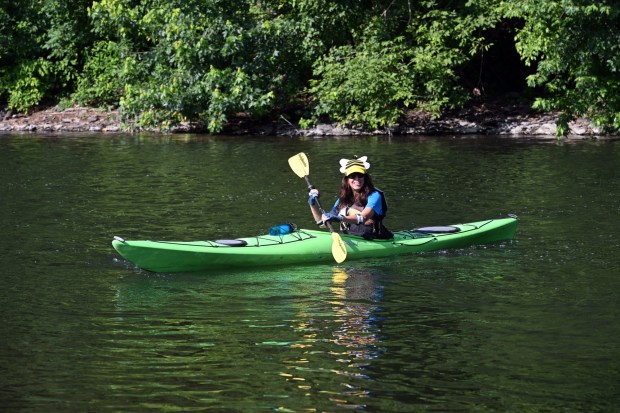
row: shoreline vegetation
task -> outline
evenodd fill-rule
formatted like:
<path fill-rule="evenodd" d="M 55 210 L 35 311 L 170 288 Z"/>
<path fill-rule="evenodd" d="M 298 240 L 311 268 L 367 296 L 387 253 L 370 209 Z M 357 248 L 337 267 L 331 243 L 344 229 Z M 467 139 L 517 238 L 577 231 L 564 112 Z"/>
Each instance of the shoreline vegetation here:
<path fill-rule="evenodd" d="M 446 111 L 434 119 L 428 112 L 410 111 L 395 126 L 388 128 L 367 129 L 342 126 L 335 123 L 320 123 L 308 128 L 302 128 L 297 121 L 288 119 L 285 115 L 269 120 L 252 119 L 242 114 L 233 117 L 223 129 L 220 135 L 305 136 L 315 136 L 414 135 L 443 136 L 458 135 L 499 135 L 516 138 L 557 139 L 557 121 L 559 114 L 551 112 L 545 113 L 536 111 L 526 104 L 503 102 L 490 102 L 477 101 L 457 110 Z M 183 122 L 176 126 L 165 130 L 154 128 L 147 129 L 138 128 L 123 121 L 119 109 L 105 109 L 76 106 L 64 109 L 54 106 L 34 110 L 31 114 L 14 114 L 9 111 L 0 111 L 0 133 L 71 133 L 82 132 L 107 134 L 122 133 L 172 133 L 209 134 L 208 129 L 198 124 Z M 569 123 L 569 131 L 566 137 L 570 139 L 618 139 L 618 135 L 603 134 L 589 119 L 579 118 Z"/>
<path fill-rule="evenodd" d="M 0 132 L 140 132 L 330 136 L 335 135 L 478 135 L 607 137 L 620 134 L 620 2 L 609 0 L 594 2 L 542 0 L 393 1 L 267 0 L 232 1 L 210 0 L 22 0 L 17 8 L 11 0 L 0 0 Z"/>

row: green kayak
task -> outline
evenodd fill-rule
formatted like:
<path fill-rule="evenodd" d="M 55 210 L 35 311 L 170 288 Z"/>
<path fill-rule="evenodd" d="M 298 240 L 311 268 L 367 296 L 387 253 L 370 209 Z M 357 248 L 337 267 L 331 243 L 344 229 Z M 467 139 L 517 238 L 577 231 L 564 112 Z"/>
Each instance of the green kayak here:
<path fill-rule="evenodd" d="M 332 249 L 332 235 L 327 231 L 300 229 L 285 235 L 262 235 L 231 240 L 198 241 L 188 242 L 166 241 L 135 241 L 114 237 L 112 245 L 120 255 L 138 267 L 153 272 L 180 272 L 218 270 L 232 268 L 326 262 L 333 262 Z M 386 257 L 399 254 L 415 253 L 463 247 L 512 239 L 515 235 L 518 219 L 514 216 L 509 217 L 448 226 L 419 228 L 414 230 L 396 231 L 392 240 L 367 240 L 358 236 L 340 234 L 347 248 L 347 261 L 373 257 Z"/>

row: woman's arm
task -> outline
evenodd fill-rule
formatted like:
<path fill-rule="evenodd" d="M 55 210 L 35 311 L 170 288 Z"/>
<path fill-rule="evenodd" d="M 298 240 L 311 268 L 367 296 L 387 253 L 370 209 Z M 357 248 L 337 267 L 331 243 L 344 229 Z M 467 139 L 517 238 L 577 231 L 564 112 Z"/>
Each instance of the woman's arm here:
<path fill-rule="evenodd" d="M 349 213 L 343 214 L 346 221 L 352 223 L 359 224 L 363 224 L 370 225 L 372 221 L 375 216 L 381 214 L 381 196 L 379 192 L 375 191 L 369 195 L 367 204 L 361 212 Z"/>
<path fill-rule="evenodd" d="M 314 219 L 317 224 L 323 223 L 322 222 L 323 220 L 322 215 L 317 205 L 311 205 L 310 208 Z"/>
<path fill-rule="evenodd" d="M 309 200 L 308 202 L 310 206 L 311 212 L 316 223 L 319 224 L 323 221 L 323 219 L 317 203 L 316 200 L 318 199 L 319 195 L 319 191 L 316 189 L 311 189 L 309 193 Z"/>
<path fill-rule="evenodd" d="M 346 222 L 358 224 L 364 224 L 375 216 L 375 212 L 373 208 L 366 206 L 361 213 L 357 214 L 353 213 L 349 213 L 343 216 L 343 218 Z"/>

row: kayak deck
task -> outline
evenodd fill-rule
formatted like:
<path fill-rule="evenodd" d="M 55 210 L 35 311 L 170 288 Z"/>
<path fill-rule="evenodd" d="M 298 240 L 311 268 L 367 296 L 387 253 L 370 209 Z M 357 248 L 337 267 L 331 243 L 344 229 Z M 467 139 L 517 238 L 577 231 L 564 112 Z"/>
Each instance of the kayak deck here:
<path fill-rule="evenodd" d="M 273 265 L 286 265 L 303 263 L 334 262 L 331 250 L 332 240 L 330 232 L 316 230 L 300 229 L 285 235 L 261 235 L 230 240 L 198 241 L 133 241 L 115 237 L 112 244 L 119 254 L 138 267 L 152 272 L 180 272 L 214 270 L 239 267 L 251 267 Z M 454 225 L 442 228 L 451 228 L 451 232 L 433 232 L 431 228 L 413 230 L 395 231 L 393 239 L 381 240 L 367 240 L 361 237 L 345 234 L 341 236 L 347 248 L 347 260 L 389 256 L 408 253 L 415 253 L 463 247 L 512 239 L 516 233 L 517 221 L 516 216 Z"/>

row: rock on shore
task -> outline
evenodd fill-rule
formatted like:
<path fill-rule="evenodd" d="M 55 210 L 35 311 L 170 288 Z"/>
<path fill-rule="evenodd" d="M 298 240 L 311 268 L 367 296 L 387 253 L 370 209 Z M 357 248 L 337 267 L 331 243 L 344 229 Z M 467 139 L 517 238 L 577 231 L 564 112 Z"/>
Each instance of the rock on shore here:
<path fill-rule="evenodd" d="M 336 125 L 318 125 L 312 129 L 298 131 L 300 134 L 308 136 L 326 136 L 376 134 L 411 135 L 501 135 L 509 137 L 534 137 L 542 139 L 556 139 L 556 123 L 559 113 L 538 113 L 523 105 L 508 105 L 502 106 L 481 104 L 458 110 L 448 111 L 438 118 L 434 119 L 428 113 L 411 112 L 407 115 L 402 123 L 387 130 L 377 131 L 365 131 L 342 128 Z M 578 119 L 569 123 L 570 131 L 568 136 L 574 138 L 592 138 L 601 136 L 601 131 L 586 119 Z"/>
<path fill-rule="evenodd" d="M 0 132 L 119 132 L 123 130 L 120 114 L 116 110 L 107 111 L 102 109 L 75 107 L 62 110 L 55 108 L 51 108 L 35 112 L 29 115 L 13 114 L 9 111 L 4 113 L 0 111 Z"/>
<path fill-rule="evenodd" d="M 249 120 L 236 122 L 232 120 L 223 133 L 231 134 L 326 136 L 381 135 L 387 134 L 398 135 L 502 135 L 516 137 L 531 137 L 555 139 L 557 114 L 549 113 L 536 113 L 526 106 L 509 105 L 499 106 L 491 106 L 480 104 L 459 110 L 449 111 L 436 119 L 425 113 L 411 112 L 405 117 L 402 123 L 387 130 L 364 130 L 356 128 L 347 128 L 333 124 L 320 124 L 308 129 L 300 129 L 282 117 L 275 121 L 264 123 L 256 123 Z M 0 112 L 0 132 L 26 132 L 49 133 L 85 132 L 104 133 L 127 132 L 127 127 L 122 122 L 119 111 L 92 108 L 75 107 L 66 109 L 50 108 L 27 115 L 16 115 L 9 112 Z M 586 119 L 579 119 L 570 123 L 569 137 L 581 138 L 598 137 L 601 132 Z M 197 127 L 185 123 L 171 132 L 202 132 Z"/>

